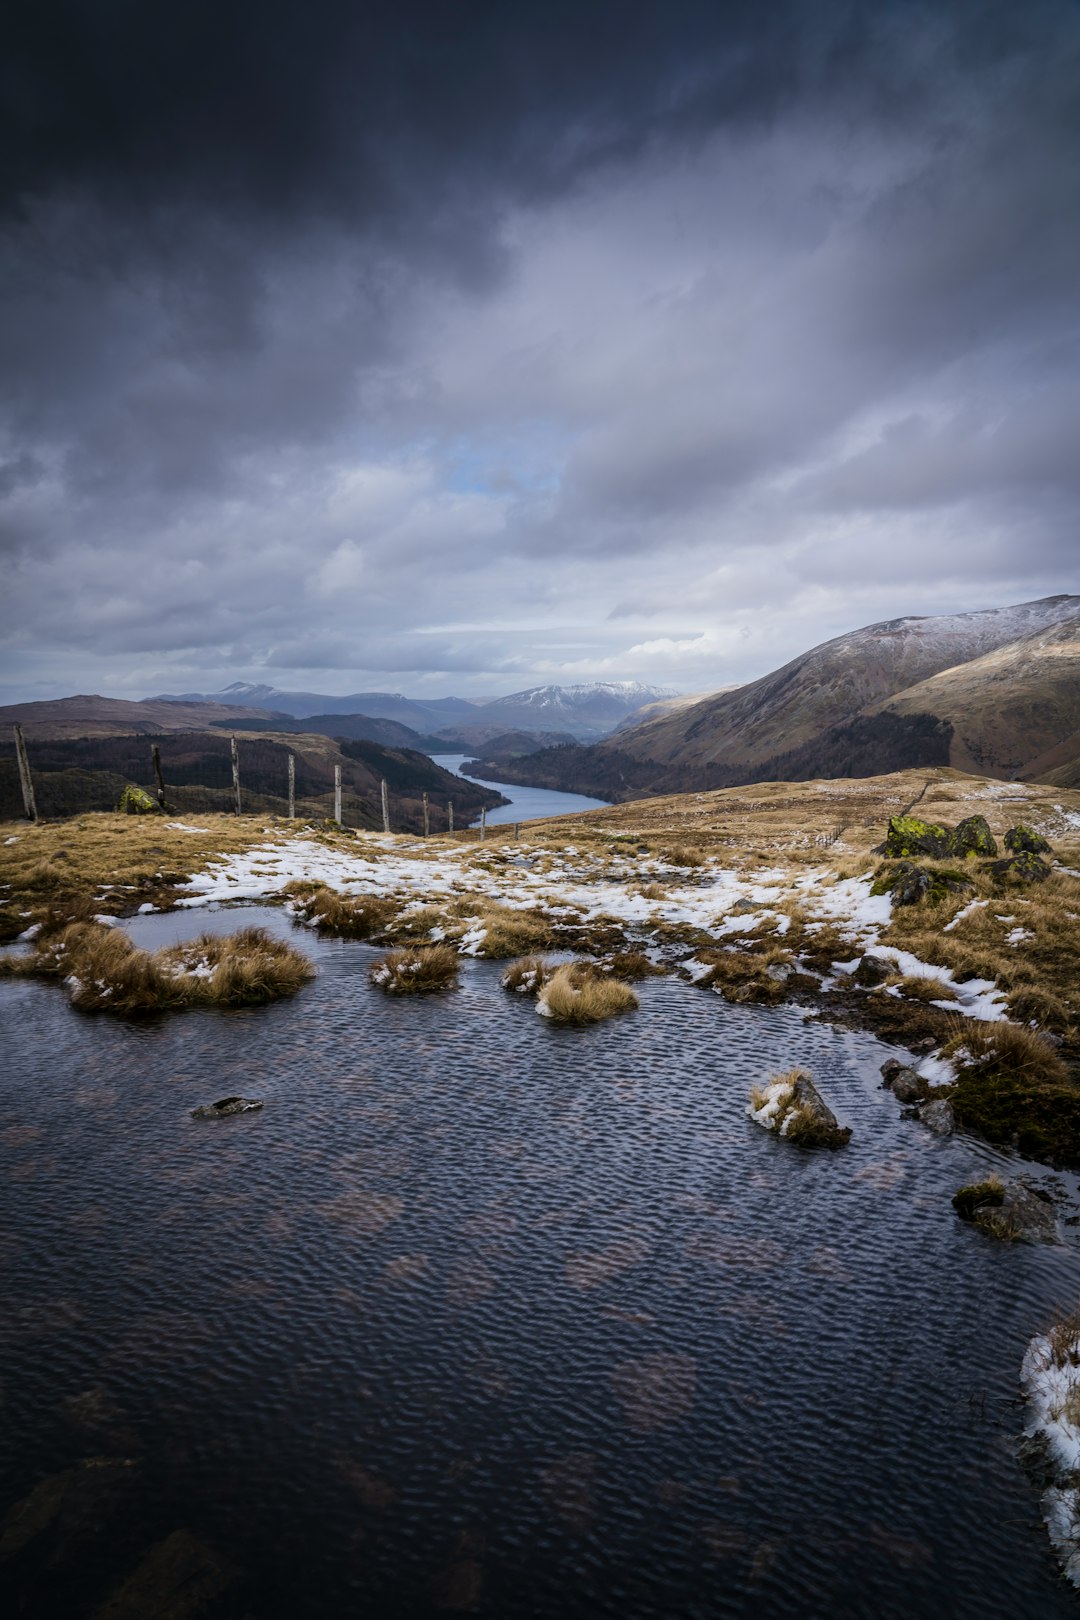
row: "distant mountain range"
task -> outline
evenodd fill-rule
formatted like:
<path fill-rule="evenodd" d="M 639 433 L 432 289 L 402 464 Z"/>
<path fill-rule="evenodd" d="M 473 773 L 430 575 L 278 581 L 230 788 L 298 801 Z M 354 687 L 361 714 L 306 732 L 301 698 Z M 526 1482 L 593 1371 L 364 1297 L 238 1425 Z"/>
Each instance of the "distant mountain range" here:
<path fill-rule="evenodd" d="M 359 692 L 340 697 L 314 693 L 283 691 L 268 685 L 237 682 L 217 693 L 164 694 L 147 702 L 238 705 L 302 719 L 318 716 L 321 730 L 335 716 L 358 716 L 395 722 L 423 736 L 472 747 L 508 730 L 559 731 L 581 739 L 595 739 L 612 731 L 623 719 L 649 704 L 675 695 L 664 689 L 633 682 L 589 683 L 563 687 L 548 684 L 477 704 L 458 697 L 411 699 L 399 693 Z"/>
<path fill-rule="evenodd" d="M 513 766 L 499 761 L 498 779 L 591 794 L 619 801 L 642 796 L 774 780 L 870 775 L 925 764 L 948 764 L 994 776 L 1055 781 L 1065 787 L 1080 779 L 1080 596 L 1061 595 L 1011 607 L 937 617 L 895 619 L 866 627 L 817 646 L 761 680 L 687 704 L 659 706 L 651 716 L 593 746 L 542 751 Z"/>

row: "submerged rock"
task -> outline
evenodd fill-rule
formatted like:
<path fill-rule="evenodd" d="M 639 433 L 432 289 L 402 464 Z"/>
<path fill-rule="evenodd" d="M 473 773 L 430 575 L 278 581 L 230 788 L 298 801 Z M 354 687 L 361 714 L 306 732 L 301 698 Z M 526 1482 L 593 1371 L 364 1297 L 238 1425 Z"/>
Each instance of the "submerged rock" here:
<path fill-rule="evenodd" d="M 1025 824 L 1020 823 L 1007 830 L 1004 836 L 1005 849 L 1014 854 L 1024 853 L 1037 854 L 1050 853 L 1052 847 L 1046 839 Z"/>
<path fill-rule="evenodd" d="M 239 1579 L 239 1572 L 185 1529 L 178 1529 L 147 1553 L 132 1573 L 112 1590 L 93 1612 L 93 1620 L 181 1620 L 192 1620 L 205 1614 L 221 1595 Z"/>
<path fill-rule="evenodd" d="M 999 1196 L 985 1198 L 972 1209 L 968 1218 L 988 1234 L 1006 1241 L 1029 1243 L 1056 1243 L 1058 1239 L 1056 1214 L 1051 1200 L 1019 1182 L 1012 1182 L 1001 1187 Z"/>
<path fill-rule="evenodd" d="M 1026 851 L 1022 851 L 1013 855 L 989 864 L 989 872 L 1000 882 L 1030 883 L 1043 880 L 1051 875 L 1051 868 L 1037 853 Z"/>
<path fill-rule="evenodd" d="M 191 1110 L 191 1117 L 200 1120 L 221 1118 L 262 1109 L 264 1104 L 262 1099 L 252 1099 L 239 1096 L 230 1096 L 207 1105 L 201 1105 Z"/>

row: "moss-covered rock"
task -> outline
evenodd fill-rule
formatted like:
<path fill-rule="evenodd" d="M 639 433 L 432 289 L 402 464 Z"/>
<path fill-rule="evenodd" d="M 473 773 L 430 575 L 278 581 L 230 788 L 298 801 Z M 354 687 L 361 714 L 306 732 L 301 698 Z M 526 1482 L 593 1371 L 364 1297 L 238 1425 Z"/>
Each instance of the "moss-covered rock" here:
<path fill-rule="evenodd" d="M 1005 1193 L 1004 1185 L 998 1178 L 991 1178 L 981 1182 L 966 1185 L 953 1194 L 952 1203 L 961 1219 L 972 1220 L 977 1209 L 985 1205 L 1000 1206 L 1003 1201 Z"/>
<path fill-rule="evenodd" d="M 991 863 L 988 869 L 998 883 L 1027 884 L 1044 880 L 1051 875 L 1051 867 L 1036 854 L 1025 850 L 1013 855 Z"/>
<path fill-rule="evenodd" d="M 875 895 L 890 893 L 895 905 L 915 905 L 925 898 L 933 905 L 941 903 L 948 895 L 961 893 L 973 887 L 962 871 L 925 869 L 908 860 L 902 860 L 894 865 L 882 866 L 875 876 L 870 892 Z"/>
<path fill-rule="evenodd" d="M 998 848 L 986 819 L 980 815 L 973 815 L 960 822 L 951 834 L 950 856 L 965 858 L 992 858 L 997 856 Z"/>
<path fill-rule="evenodd" d="M 1005 848 L 1013 854 L 1027 853 L 1037 855 L 1051 852 L 1051 846 L 1046 839 L 1024 824 L 1020 823 L 1007 830 L 1004 836 Z"/>
<path fill-rule="evenodd" d="M 924 856 L 938 859 L 947 857 L 951 852 L 950 844 L 951 836 L 947 828 L 912 816 L 894 816 L 890 818 L 883 852 L 888 856 L 897 857 Z"/>
<path fill-rule="evenodd" d="M 161 808 L 144 790 L 129 783 L 121 794 L 116 807 L 118 812 L 130 814 L 146 814 L 161 813 Z"/>

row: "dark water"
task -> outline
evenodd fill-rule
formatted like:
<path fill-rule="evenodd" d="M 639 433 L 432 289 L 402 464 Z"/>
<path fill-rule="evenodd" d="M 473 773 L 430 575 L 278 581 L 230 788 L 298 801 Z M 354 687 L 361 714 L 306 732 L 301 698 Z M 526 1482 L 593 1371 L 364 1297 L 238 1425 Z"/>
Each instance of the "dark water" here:
<path fill-rule="evenodd" d="M 0 1135 L 3 1383 L 0 1511 L 82 1456 L 138 1457 L 116 1503 L 90 1514 L 93 1533 L 11 1561 L 0 1582 L 10 1612 L 75 1620 L 156 1541 L 183 1526 L 243 1572 L 218 1612 L 251 1620 L 425 1615 L 445 1608 L 524 1617 L 1074 1616 L 1076 1599 L 1058 1583 L 1032 1494 L 1013 1457 L 1017 1368 L 1025 1342 L 1052 1306 L 1077 1298 L 1077 1251 L 999 1247 L 955 1221 L 948 1196 L 993 1156 L 969 1143 L 931 1139 L 876 1084 L 885 1050 L 871 1038 L 805 1023 L 796 1010 L 737 1008 L 671 980 L 646 984 L 639 1013 L 592 1031 L 560 1031 L 499 989 L 499 965 L 466 961 L 458 994 L 388 1002 L 367 983 L 368 947 L 304 936 L 320 978 L 294 1001 L 247 1013 L 192 1013 L 140 1026 L 82 1017 L 47 985 L 0 984 L 6 1058 Z M 743 1117 L 749 1083 L 795 1060 L 808 1064 L 855 1138 L 840 1154 L 801 1154 Z M 209 1124 L 191 1121 L 190 1107 L 237 1090 L 266 1098 L 263 1113 Z M 141 943 L 242 918 L 224 913 L 138 920 Z"/>

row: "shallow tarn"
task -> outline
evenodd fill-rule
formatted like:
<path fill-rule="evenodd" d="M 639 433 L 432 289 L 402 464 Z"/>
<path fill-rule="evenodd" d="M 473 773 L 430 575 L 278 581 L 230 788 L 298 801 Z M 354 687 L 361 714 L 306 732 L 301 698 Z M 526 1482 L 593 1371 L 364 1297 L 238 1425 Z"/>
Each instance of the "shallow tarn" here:
<path fill-rule="evenodd" d="M 183 1529 L 240 1572 L 210 1614 L 257 1617 L 410 1616 L 451 1609 L 519 1616 L 858 1616 L 1074 1614 L 1016 1456 L 1018 1367 L 1031 1334 L 1080 1291 L 1080 1257 L 1072 1245 L 1041 1249 L 997 1245 L 956 1219 L 951 1193 L 1009 1161 L 969 1139 L 932 1139 L 879 1086 L 880 1042 L 806 1020 L 798 1008 L 737 1007 L 671 979 L 640 984 L 640 1011 L 597 1028 L 559 1029 L 499 987 L 502 964 L 465 960 L 458 992 L 390 1002 L 367 982 L 372 948 L 295 932 L 280 909 L 138 917 L 131 935 L 149 949 L 204 930 L 270 923 L 311 954 L 320 976 L 293 1000 L 249 1011 L 198 1011 L 131 1024 L 79 1016 L 53 986 L 18 980 L 0 985 L 6 1053 L 1 1141 L 5 1456 L 0 1511 L 88 1455 L 141 1458 L 89 1513 L 92 1537 L 50 1531 L 0 1569 L 0 1594 L 34 1616 L 87 1615 L 154 1545 Z M 794 1064 L 807 1067 L 853 1139 L 841 1155 L 803 1153 L 744 1117 L 750 1084 Z M 208 1123 L 191 1120 L 190 1108 L 235 1092 L 266 1099 L 263 1111 Z M 1074 1184 L 1029 1166 L 1041 1183 Z"/>

